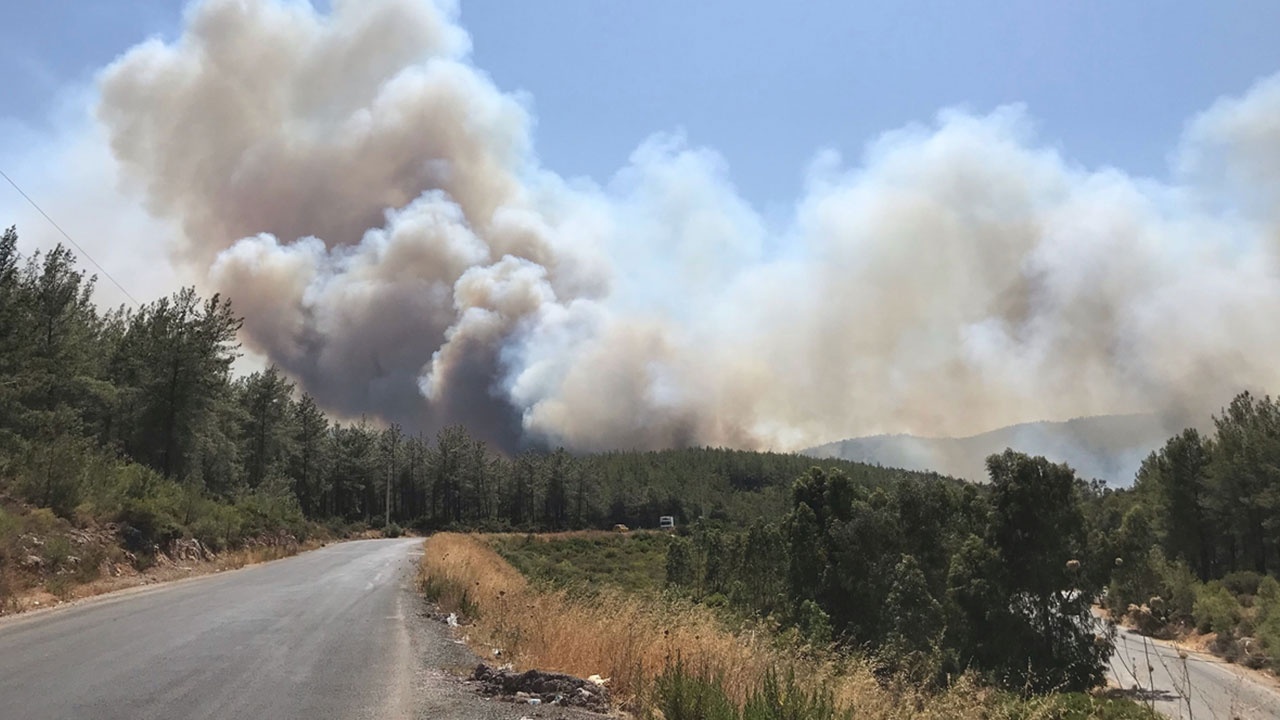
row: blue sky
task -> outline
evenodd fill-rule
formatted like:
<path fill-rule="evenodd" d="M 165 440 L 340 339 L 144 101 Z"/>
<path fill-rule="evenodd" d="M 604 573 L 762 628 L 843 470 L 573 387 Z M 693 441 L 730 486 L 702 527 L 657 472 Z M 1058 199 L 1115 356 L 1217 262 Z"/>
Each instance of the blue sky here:
<path fill-rule="evenodd" d="M 528 91 L 537 117 L 536 149 L 546 166 L 564 175 L 608 180 L 640 142 L 654 132 L 683 131 L 691 143 L 712 147 L 725 157 L 742 195 L 768 215 L 791 203 L 799 192 L 805 168 L 820 148 L 835 148 L 853 159 L 878 133 L 914 122 L 929 122 L 939 108 L 958 105 L 981 113 L 1005 103 L 1025 103 L 1044 141 L 1087 167 L 1113 165 L 1140 175 L 1165 176 L 1167 158 L 1187 120 L 1222 95 L 1243 93 L 1256 79 L 1280 70 L 1279 3 L 1269 0 L 1221 2 L 943 2 L 928 0 L 864 3 L 819 0 L 798 4 L 729 0 L 617 2 L 606 0 L 528 2 L 462 1 L 461 22 L 472 35 L 475 62 L 504 89 Z M 38 129 L 47 124 L 63 93 L 90 82 L 96 69 L 148 35 L 174 36 L 183 4 L 174 0 L 140 0 L 116 3 L 48 0 L 9 5 L 0 33 L 0 118 Z"/>

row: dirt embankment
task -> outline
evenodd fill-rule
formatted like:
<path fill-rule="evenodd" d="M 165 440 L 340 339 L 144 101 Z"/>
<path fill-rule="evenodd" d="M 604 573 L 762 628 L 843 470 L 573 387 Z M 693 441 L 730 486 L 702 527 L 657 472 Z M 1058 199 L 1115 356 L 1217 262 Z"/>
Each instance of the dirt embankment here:
<path fill-rule="evenodd" d="M 292 555 L 323 544 L 322 539 L 303 542 L 286 532 L 254 538 L 239 548 L 217 552 L 192 538 L 179 538 L 160 545 L 140 546 L 131 540 L 129 527 L 118 523 L 88 523 L 78 528 L 42 509 L 17 512 L 11 507 L 6 516 L 10 522 L 0 538 L 0 616 L 44 608 L 123 589 L 213 573 Z"/>

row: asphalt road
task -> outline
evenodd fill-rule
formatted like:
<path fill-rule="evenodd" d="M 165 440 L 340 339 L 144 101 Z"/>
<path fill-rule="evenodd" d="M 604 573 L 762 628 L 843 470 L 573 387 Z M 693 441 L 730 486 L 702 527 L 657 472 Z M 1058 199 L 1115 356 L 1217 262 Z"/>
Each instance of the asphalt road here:
<path fill-rule="evenodd" d="M 1208 655 L 1188 652 L 1182 658 L 1174 645 L 1145 638 L 1121 628 L 1116 641 L 1116 652 L 1111 661 L 1112 680 L 1141 702 L 1149 702 L 1165 716 L 1187 720 L 1272 720 L 1280 718 L 1280 693 L 1249 676 L 1244 670 Z"/>
<path fill-rule="evenodd" d="M 543 715 L 542 709 L 479 698 L 456 680 L 456 669 L 475 664 L 475 657 L 455 642 L 443 626 L 420 617 L 420 602 L 412 591 L 412 572 L 422 541 L 409 539 L 346 542 L 275 562 L 100 599 L 68 608 L 20 616 L 0 623 L 0 719 L 31 720 L 264 719 L 514 718 Z"/>

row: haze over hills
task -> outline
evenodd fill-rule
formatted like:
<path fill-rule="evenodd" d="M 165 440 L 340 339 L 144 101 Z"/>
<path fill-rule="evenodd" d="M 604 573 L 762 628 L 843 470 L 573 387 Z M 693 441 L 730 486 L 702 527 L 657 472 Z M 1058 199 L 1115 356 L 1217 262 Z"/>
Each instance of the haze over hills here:
<path fill-rule="evenodd" d="M 986 479 L 985 457 L 1010 448 L 1033 455 L 1042 455 L 1055 462 L 1067 462 L 1082 478 L 1099 478 L 1114 486 L 1130 486 L 1142 461 L 1181 428 L 1171 428 L 1155 413 L 1083 417 L 1061 422 L 1033 422 L 1014 425 L 963 438 L 926 438 L 903 434 L 853 438 L 805 449 L 804 454 L 819 458 L 837 458 L 916 470 L 929 470 L 977 481 Z"/>

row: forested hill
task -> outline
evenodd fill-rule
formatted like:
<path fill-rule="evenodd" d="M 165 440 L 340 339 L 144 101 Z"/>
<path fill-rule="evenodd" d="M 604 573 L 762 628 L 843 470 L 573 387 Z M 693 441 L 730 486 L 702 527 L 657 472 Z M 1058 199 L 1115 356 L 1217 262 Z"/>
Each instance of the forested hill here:
<path fill-rule="evenodd" d="M 238 378 L 232 372 L 241 320 L 229 298 L 200 298 L 192 288 L 138 307 L 101 311 L 92 300 L 94 282 L 64 247 L 22 259 L 12 227 L 0 240 L 0 500 L 45 508 L 77 522 L 116 521 L 133 528 L 145 543 L 159 543 L 189 534 L 214 547 L 237 544 L 249 535 L 284 526 L 300 532 L 308 520 L 379 524 L 386 507 L 389 481 L 391 520 L 424 528 L 451 527 L 551 529 L 625 524 L 650 527 L 664 513 L 685 520 L 702 517 L 741 521 L 784 511 L 788 484 L 816 462 L 870 484 L 905 474 L 853 463 L 777 454 L 710 450 L 602 454 L 578 458 L 564 451 L 502 457 L 456 427 L 429 437 L 367 422 L 337 423 L 275 367 Z"/>
<path fill-rule="evenodd" d="M 772 519 L 781 516 L 788 509 L 792 483 L 813 467 L 840 471 L 855 483 L 868 489 L 910 479 L 928 482 L 960 482 L 928 472 L 913 472 L 836 459 L 816 459 L 802 455 L 707 448 L 696 448 L 650 452 L 614 452 L 583 456 L 574 460 L 575 472 L 597 487 L 599 497 L 608 503 L 596 508 L 598 519 L 584 518 L 582 524 L 608 524 L 615 521 L 630 525 L 653 525 L 655 515 L 668 514 L 687 520 L 702 518 L 745 524 L 757 518 Z"/>

